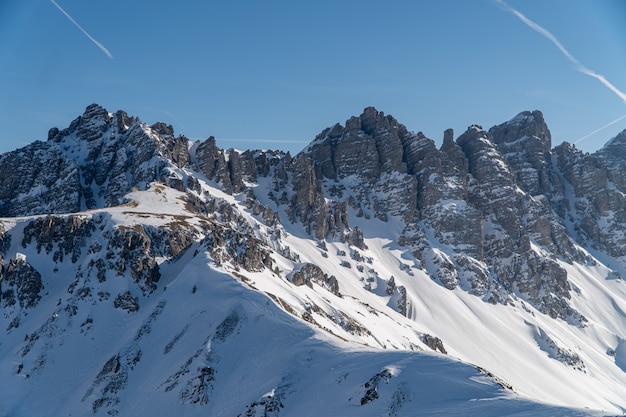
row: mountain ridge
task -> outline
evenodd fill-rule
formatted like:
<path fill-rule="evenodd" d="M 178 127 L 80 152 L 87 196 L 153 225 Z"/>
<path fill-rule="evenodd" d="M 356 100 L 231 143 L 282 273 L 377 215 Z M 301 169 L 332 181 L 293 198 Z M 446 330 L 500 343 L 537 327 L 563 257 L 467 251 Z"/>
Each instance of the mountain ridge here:
<path fill-rule="evenodd" d="M 225 404 L 209 394 L 219 389 L 217 365 L 207 344 L 239 328 L 243 301 L 234 299 L 211 321 L 212 336 L 189 336 L 199 311 L 192 304 L 181 309 L 184 324 L 174 325 L 167 298 L 172 284 L 179 303 L 199 291 L 212 299 L 200 276 L 228 275 L 246 289 L 263 294 L 285 312 L 339 343 L 371 349 L 432 350 L 472 363 L 505 380 L 523 397 L 560 405 L 621 410 L 626 387 L 621 345 L 626 336 L 626 298 L 621 279 L 626 267 L 624 158 L 620 158 L 618 138 L 597 153 L 585 155 L 567 142 L 552 149 L 550 132 L 540 111 L 524 112 L 487 131 L 475 124 L 457 138 L 448 130 L 440 147 L 422 134 L 410 132 L 394 118 L 368 106 L 361 115 L 325 129 L 298 155 L 269 150 L 221 150 L 213 137 L 193 143 L 161 122 L 149 126 L 121 111 L 112 114 L 94 103 L 66 129 L 51 128 L 48 139 L 0 156 L 0 213 L 2 217 L 0 299 L 7 336 L 1 370 L 6 381 L 28 374 L 27 380 L 48 380 L 74 345 L 63 340 L 79 340 L 90 328 L 96 344 L 112 334 L 107 313 L 128 324 L 126 336 L 102 357 L 88 360 L 97 370 L 76 383 L 92 386 L 75 397 L 75 411 L 90 406 L 92 412 L 114 414 L 130 410 L 122 394 L 143 365 L 142 356 L 160 357 L 146 346 L 151 331 L 170 340 L 162 350 L 170 352 L 180 339 L 189 363 L 160 374 L 161 384 L 152 388 L 191 411 L 198 404 L 217 409 Z M 283 381 L 273 387 L 278 393 L 235 405 L 241 413 L 279 412 L 288 402 L 290 384 Z M 396 381 L 390 367 L 375 369 L 358 404 L 363 407 L 374 401 L 381 381 Z M 411 403 L 410 378 L 386 400 L 387 415 L 411 415 L 399 405 Z M 515 358 L 535 373 L 522 371 Z M 155 322 L 171 323 L 156 331 Z M 191 261 L 194 273 L 183 273 Z M 0 404 L 18 404 L 5 398 Z M 61 331 L 56 320 L 65 320 Z"/>

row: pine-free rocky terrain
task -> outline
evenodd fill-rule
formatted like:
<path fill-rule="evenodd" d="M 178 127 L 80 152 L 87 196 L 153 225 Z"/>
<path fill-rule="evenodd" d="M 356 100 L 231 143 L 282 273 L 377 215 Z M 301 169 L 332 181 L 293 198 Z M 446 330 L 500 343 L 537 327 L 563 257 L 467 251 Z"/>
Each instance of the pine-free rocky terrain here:
<path fill-rule="evenodd" d="M 0 156 L 0 416 L 380 416 L 453 415 L 582 416 L 621 415 L 626 409 L 626 202 L 626 130 L 591 155 L 566 142 L 552 148 L 550 132 L 540 111 L 524 112 L 488 131 L 475 124 L 455 139 L 453 131 L 444 132 L 442 146 L 373 108 L 325 129 L 297 156 L 277 150 L 221 150 L 213 137 L 194 143 L 161 122 L 150 126 L 122 111 L 112 113 L 93 103 L 65 129 L 51 128 L 48 138 Z"/>

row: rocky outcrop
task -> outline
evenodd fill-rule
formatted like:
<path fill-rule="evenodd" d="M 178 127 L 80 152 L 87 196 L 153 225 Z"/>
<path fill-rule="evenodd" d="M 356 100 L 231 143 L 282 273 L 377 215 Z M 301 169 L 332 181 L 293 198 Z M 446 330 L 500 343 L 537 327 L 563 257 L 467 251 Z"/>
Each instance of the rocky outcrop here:
<path fill-rule="evenodd" d="M 336 277 L 325 274 L 319 266 L 310 263 L 306 263 L 296 268 L 290 275 L 290 281 L 297 286 L 306 285 L 312 288 L 314 283 L 315 283 L 325 288 L 334 294 L 340 296 L 339 287 Z"/>
<path fill-rule="evenodd" d="M 2 281 L 0 279 L 0 290 L 1 302 L 4 307 L 16 305 L 23 309 L 27 309 L 35 307 L 41 298 L 41 293 L 43 287 L 41 274 L 35 269 L 23 257 L 19 257 L 9 261 L 9 262 L 4 268 Z"/>
<path fill-rule="evenodd" d="M 515 177 L 516 184 L 525 192 L 533 196 L 541 194 L 550 194 L 552 190 L 551 155 L 551 135 L 541 112 L 537 111 L 530 112 L 526 111 L 519 114 L 508 122 L 492 127 L 489 131 L 493 141 L 505 158 Z"/>
<path fill-rule="evenodd" d="M 62 151 L 57 147 L 49 145 L 49 142 L 35 142 L 27 147 L 0 155 L 0 216 L 7 217 L 48 212 L 75 212 L 81 210 L 81 182 L 78 166 L 72 161 L 65 158 Z"/>
<path fill-rule="evenodd" d="M 268 247 L 261 241 L 252 236 L 231 229 L 213 225 L 202 243 L 209 252 L 214 261 L 219 265 L 227 262 L 233 264 L 236 268 L 243 267 L 246 271 L 256 272 L 268 269 L 272 269 L 273 263 Z"/>
<path fill-rule="evenodd" d="M 315 139 L 305 152 L 316 162 L 316 171 L 319 177 L 324 177 L 332 179 L 344 178 L 353 174 L 375 182 L 382 173 L 399 172 L 403 173 L 407 171 L 403 153 L 403 145 L 401 136 L 406 134 L 406 128 L 400 124 L 391 116 L 386 116 L 372 107 L 367 107 L 359 117 L 353 117 L 347 120 L 344 127 L 339 124 L 325 130 Z"/>
<path fill-rule="evenodd" d="M 390 379 L 392 378 L 392 374 L 388 369 L 384 369 L 372 377 L 366 382 L 362 386 L 365 392 L 364 393 L 360 400 L 360 405 L 364 405 L 373 401 L 377 400 L 379 397 L 378 391 L 381 384 L 383 383 L 388 384 Z"/>
<path fill-rule="evenodd" d="M 129 191 L 158 180 L 184 193 L 187 207 L 206 219 L 199 228 L 178 220 L 165 227 L 121 227 L 108 232 L 105 249 L 89 263 L 87 274 L 94 273 L 98 280 L 105 280 L 109 270 L 122 275 L 128 272 L 143 291 L 153 291 L 160 277 L 158 260 L 179 256 L 199 241 L 219 266 L 225 263 L 250 271 L 273 270 L 272 250 L 302 266 L 296 255 L 280 243 L 280 224 L 294 223 L 321 244 L 326 240 L 342 242 L 366 250 L 366 230 L 351 225 L 366 221 L 397 222 L 404 228 L 396 243 L 409 247 L 417 262 L 442 287 L 463 289 L 490 302 L 508 302 L 514 297 L 522 298 L 552 317 L 584 319 L 570 307 L 571 288 L 565 271 L 556 260 L 586 262 L 588 255 L 576 245 L 585 242 L 626 265 L 626 130 L 594 155 L 584 154 L 567 143 L 551 149 L 551 134 L 540 111 L 524 112 L 488 130 L 474 124 L 455 140 L 453 130 L 445 130 L 441 147 L 420 132 L 412 133 L 393 117 L 368 106 L 361 114 L 323 130 L 304 151 L 294 156 L 278 151 L 241 151 L 219 149 L 214 137 L 192 144 L 183 136 L 175 136 L 173 126 L 158 122 L 149 126 L 121 111 L 110 113 L 98 105 L 90 105 L 67 129 L 50 129 L 47 140 L 0 156 L 0 216 L 65 213 L 125 203 Z M 80 258 L 88 239 L 99 227 L 95 218 L 49 216 L 36 219 L 24 228 L 23 247 L 36 243 L 38 251 L 52 252 L 54 261 Z M 272 238 L 263 238 L 233 206 L 209 195 L 204 180 L 243 201 L 249 212 L 272 230 Z M 338 288 L 309 263 L 293 271 L 291 278 L 296 285 L 318 282 L 338 294 Z M 398 310 L 407 313 L 407 295 L 395 284 L 389 295 Z"/>
<path fill-rule="evenodd" d="M 126 202 L 125 195 L 134 187 L 144 190 L 151 181 L 161 180 L 167 183 L 173 179 L 166 168 L 170 163 L 177 167 L 184 167 L 189 163 L 188 140 L 182 136 L 174 137 L 172 127 L 157 122 L 152 128 L 120 111 L 112 115 L 100 106 L 94 104 L 87 107 L 84 113 L 72 122 L 68 128 L 62 130 L 51 128 L 46 142 L 38 142 L 0 156 L 0 216 L 11 217 L 22 215 L 77 212 L 83 209 L 114 206 Z"/>
<path fill-rule="evenodd" d="M 456 139 L 451 128 L 444 132 L 441 147 L 421 132 L 414 133 L 390 116 L 370 106 L 357 116 L 323 130 L 303 152 L 293 155 L 279 151 L 220 149 L 214 137 L 193 143 L 165 123 L 146 124 L 122 111 L 111 113 L 93 104 L 66 129 L 51 128 L 46 140 L 0 156 L 0 216 L 26 216 L 0 221 L 0 298 L 7 338 L 17 340 L 15 374 L 32 379 L 64 341 L 101 340 L 112 332 L 99 330 L 107 309 L 117 322 L 135 323 L 135 335 L 125 332 L 97 363 L 83 401 L 94 413 L 115 415 L 142 356 L 154 360 L 154 344 L 169 358 L 184 358 L 164 375 L 159 389 L 188 405 L 210 405 L 229 368 L 218 362 L 228 348 L 248 339 L 236 340 L 245 326 L 265 320 L 264 305 L 274 303 L 296 317 L 349 342 L 394 349 L 460 350 L 423 331 L 439 323 L 434 311 L 456 314 L 461 310 L 432 309 L 433 294 L 451 291 L 455 301 L 470 301 L 462 290 L 489 303 L 511 304 L 530 323 L 538 311 L 567 325 L 594 326 L 575 308 L 585 308 L 588 286 L 571 283 L 567 271 L 590 266 L 617 286 L 626 264 L 626 130 L 591 156 L 566 143 L 551 149 L 551 134 L 540 111 L 524 112 L 488 130 L 473 124 Z M 187 324 L 152 339 L 142 342 L 173 291 L 177 300 L 206 298 L 211 291 L 234 295 L 242 286 L 264 292 L 269 298 L 249 306 L 237 295 L 214 310 L 199 308 Z M 352 405 L 376 402 L 388 382 L 403 400 L 410 397 L 392 378 L 393 370 L 379 367 L 357 382 Z M 247 398 L 244 409 L 247 414 L 276 413 L 289 406 L 284 394 L 290 382 L 275 380 L 270 390 Z M 586 373 L 586 356 L 537 330 L 536 342 L 543 355 Z M 411 329 L 380 336 L 367 319 Z M 216 328 L 191 344 L 199 319 Z M 221 322 L 214 312 L 234 302 L 237 306 Z M 298 352 L 299 364 L 309 364 L 308 352 Z M 223 272 L 239 279 L 222 285 Z"/>
<path fill-rule="evenodd" d="M 434 351 L 438 351 L 444 354 L 448 354 L 446 350 L 441 339 L 435 336 L 425 333 L 420 336 L 420 340 L 427 346 Z"/>
<path fill-rule="evenodd" d="M 146 291 L 153 291 L 161 276 L 159 269 L 159 265 L 154 256 L 152 250 L 152 241 L 142 226 L 138 226 L 131 229 L 125 227 L 115 229 L 108 241 L 106 249 L 106 259 L 115 259 L 114 266 L 117 273 L 122 275 L 128 270 L 134 282 L 140 284 L 141 288 Z"/>
<path fill-rule="evenodd" d="M 313 161 L 304 155 L 298 155 L 289 167 L 289 171 L 293 173 L 291 184 L 293 192 L 291 200 L 291 210 L 293 210 L 293 218 L 297 218 L 302 224 L 306 225 L 307 231 L 320 239 L 324 239 L 330 230 L 329 217 L 330 213 L 323 194 L 322 185 L 322 181 L 317 178 L 314 169 Z"/>
<path fill-rule="evenodd" d="M 85 250 L 86 243 L 96 228 L 96 222 L 90 218 L 82 216 L 47 216 L 35 219 L 26 225 L 22 242 L 22 247 L 25 248 L 31 244 L 35 244 L 38 252 L 44 250 L 47 254 L 52 253 L 52 258 L 54 262 L 62 262 L 68 255 L 73 263 L 77 261 L 83 250 Z"/>
<path fill-rule="evenodd" d="M 139 303 L 138 298 L 132 295 L 130 291 L 126 291 L 117 295 L 113 302 L 115 308 L 125 310 L 129 313 L 133 313 L 139 311 Z"/>
<path fill-rule="evenodd" d="M 626 199 L 623 195 L 626 191 L 626 179 L 624 172 L 626 161 L 622 157 L 626 151 L 626 130 L 607 143 L 605 147 L 594 154 L 585 154 L 570 144 L 565 143 L 555 148 L 554 153 L 558 169 L 574 195 L 563 201 L 561 210 L 563 217 L 574 221 L 575 239 L 618 259 L 626 258 Z"/>

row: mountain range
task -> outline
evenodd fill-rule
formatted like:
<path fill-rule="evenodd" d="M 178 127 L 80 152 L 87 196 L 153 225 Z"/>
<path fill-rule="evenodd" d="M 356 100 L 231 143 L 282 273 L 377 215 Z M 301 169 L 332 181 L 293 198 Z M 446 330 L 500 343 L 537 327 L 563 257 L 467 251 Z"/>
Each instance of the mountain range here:
<path fill-rule="evenodd" d="M 565 142 L 553 148 L 550 133 L 541 111 L 526 111 L 488 130 L 474 124 L 456 138 L 452 129 L 444 132 L 441 146 L 374 108 L 325 129 L 296 156 L 277 150 L 219 149 L 214 138 L 193 142 L 160 121 L 150 126 L 122 111 L 112 113 L 93 103 L 65 129 L 51 128 L 46 139 L 0 156 L 0 416 L 140 415 L 221 416 L 610 415 L 626 412 L 626 229 L 626 130 L 592 155 Z"/>

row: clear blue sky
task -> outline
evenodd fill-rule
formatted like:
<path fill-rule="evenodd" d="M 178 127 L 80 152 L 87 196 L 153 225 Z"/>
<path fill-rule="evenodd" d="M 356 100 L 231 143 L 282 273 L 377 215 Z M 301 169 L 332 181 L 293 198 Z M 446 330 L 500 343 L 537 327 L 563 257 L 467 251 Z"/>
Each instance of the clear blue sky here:
<path fill-rule="evenodd" d="M 495 0 L 383 1 L 357 0 L 157 1 L 135 0 L 55 0 L 85 32 L 81 31 L 51 0 L 0 0 L 0 152 L 10 151 L 38 139 L 46 140 L 49 127 L 64 128 L 92 102 L 100 103 L 111 112 L 122 109 L 148 123 L 164 121 L 191 139 L 203 139 L 213 134 L 222 148 L 276 148 L 298 152 L 324 128 L 358 114 L 368 105 L 393 115 L 411 131 L 420 131 L 440 143 L 445 128 L 454 128 L 456 137 L 474 122 L 487 128 L 510 119 L 522 110 L 542 110 L 551 130 L 554 145 L 566 140 L 573 142 L 626 114 L 625 100 L 599 80 L 576 69 L 576 65 L 551 41 Z M 571 56 L 588 69 L 604 76 L 620 93 L 626 91 L 626 2 L 622 0 L 510 0 L 506 3 L 554 35 Z M 626 118 L 577 144 L 584 151 L 594 151 L 626 127 Z"/>

